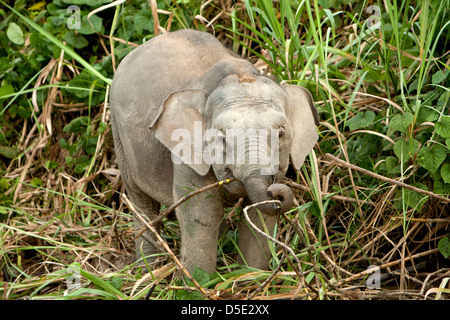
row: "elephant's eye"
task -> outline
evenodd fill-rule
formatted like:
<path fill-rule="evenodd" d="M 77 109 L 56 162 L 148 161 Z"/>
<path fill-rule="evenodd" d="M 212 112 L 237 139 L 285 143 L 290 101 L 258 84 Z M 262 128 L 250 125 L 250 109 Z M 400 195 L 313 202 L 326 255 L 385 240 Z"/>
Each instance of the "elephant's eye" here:
<path fill-rule="evenodd" d="M 217 143 L 219 143 L 223 148 L 223 150 L 226 150 L 227 146 L 225 135 L 221 134 L 220 133 L 217 137 Z"/>

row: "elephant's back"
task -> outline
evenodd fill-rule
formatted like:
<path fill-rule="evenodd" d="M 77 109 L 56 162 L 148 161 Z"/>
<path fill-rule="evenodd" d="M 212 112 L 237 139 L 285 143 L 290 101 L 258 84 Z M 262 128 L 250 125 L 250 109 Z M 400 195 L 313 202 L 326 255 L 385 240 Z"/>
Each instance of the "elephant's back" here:
<path fill-rule="evenodd" d="M 158 112 L 160 106 L 171 93 L 189 87 L 202 73 L 221 60 L 237 58 L 234 54 L 223 46 L 216 38 L 207 33 L 186 29 L 158 36 L 138 47 L 125 57 L 119 66 L 114 77 L 111 90 L 111 110 L 116 113 L 116 117 L 122 121 L 130 118 L 134 121 L 145 121 L 152 117 L 152 112 Z"/>

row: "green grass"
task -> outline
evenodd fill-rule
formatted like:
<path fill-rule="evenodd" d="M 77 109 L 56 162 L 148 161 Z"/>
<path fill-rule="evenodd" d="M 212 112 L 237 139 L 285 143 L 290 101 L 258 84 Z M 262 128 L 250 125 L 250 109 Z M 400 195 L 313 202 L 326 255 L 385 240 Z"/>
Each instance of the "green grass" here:
<path fill-rule="evenodd" d="M 277 82 L 302 85 L 311 91 L 320 114 L 319 141 L 301 171 L 289 176 L 289 184 L 296 194 L 300 206 L 281 217 L 276 231 L 278 239 L 294 251 L 301 264 L 280 247 L 272 243 L 272 273 L 237 265 L 238 254 L 236 226 L 240 211 L 227 208 L 225 214 L 231 228 L 219 238 L 217 273 L 209 275 L 197 269 L 193 278 L 213 297 L 226 299 L 253 298 L 347 299 L 351 295 L 375 299 L 383 297 L 365 286 L 367 266 L 380 265 L 382 273 L 391 272 L 392 279 L 382 283 L 382 292 L 397 298 L 448 298 L 448 278 L 442 279 L 448 261 L 448 240 L 449 204 L 434 195 L 448 197 L 450 189 L 450 118 L 448 109 L 450 98 L 449 32 L 450 1 L 333 1 L 286 1 L 246 0 L 231 8 L 223 8 L 219 2 L 213 2 L 200 10 L 200 1 L 171 2 L 157 0 L 159 26 L 167 30 L 191 28 L 212 32 L 206 21 L 213 21 L 214 33 L 223 43 L 254 63 Z M 0 296 L 4 299 L 146 299 L 205 299 L 192 282 L 183 284 L 175 278 L 176 268 L 169 253 L 162 253 L 162 265 L 146 275 L 134 264 L 132 214 L 120 195 L 123 191 L 116 164 L 109 123 L 108 92 L 115 69 L 122 58 L 136 46 L 154 36 L 155 20 L 148 1 L 135 0 L 100 10 L 90 18 L 96 22 L 94 31 L 84 21 L 83 29 L 76 33 L 65 27 L 66 8 L 58 2 L 48 2 L 44 8 L 36 1 L 16 1 L 13 9 L 2 1 L 0 29 L 0 173 Z M 175 253 L 179 253 L 180 231 L 174 216 L 169 216 L 163 223 L 163 237 Z M 381 14 L 373 21 L 366 10 L 369 5 L 377 5 Z M 97 7 L 82 4 L 81 14 L 84 18 Z M 411 265 L 417 266 L 419 274 L 404 271 Z M 79 281 L 80 286 L 69 290 L 70 281 Z M 369 28 L 369 21 L 381 22 L 377 28 Z M 417 189 L 404 188 L 395 182 L 402 182 Z M 338 165 L 328 154 L 345 161 Z M 16 34 L 5 32 L 11 27 Z"/>

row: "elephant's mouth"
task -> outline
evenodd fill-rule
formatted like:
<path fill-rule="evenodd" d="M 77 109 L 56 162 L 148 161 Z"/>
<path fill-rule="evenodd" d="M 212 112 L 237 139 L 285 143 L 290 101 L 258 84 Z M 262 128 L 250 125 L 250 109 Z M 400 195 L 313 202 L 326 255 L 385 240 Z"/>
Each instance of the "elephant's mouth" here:
<path fill-rule="evenodd" d="M 224 172 L 224 179 L 230 179 L 235 178 L 233 173 L 231 169 L 229 167 L 225 167 Z"/>
<path fill-rule="evenodd" d="M 246 194 L 246 190 L 244 185 L 240 180 L 236 179 L 232 171 L 230 168 L 226 167 L 224 170 L 223 178 L 219 180 L 234 179 L 236 180 L 226 184 L 224 184 L 225 189 L 230 193 L 236 195 L 241 195 Z"/>

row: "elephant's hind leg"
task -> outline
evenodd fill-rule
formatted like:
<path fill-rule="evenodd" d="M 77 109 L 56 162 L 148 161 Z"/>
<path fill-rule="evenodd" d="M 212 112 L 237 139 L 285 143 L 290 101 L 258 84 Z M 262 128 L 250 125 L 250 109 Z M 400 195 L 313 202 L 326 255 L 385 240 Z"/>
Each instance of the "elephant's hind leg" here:
<path fill-rule="evenodd" d="M 159 203 L 140 189 L 136 184 L 132 176 L 129 166 L 122 144 L 121 138 L 118 132 L 117 124 L 113 114 L 111 114 L 111 123 L 113 131 L 117 133 L 113 135 L 116 155 L 120 170 L 123 183 L 124 183 L 126 191 L 131 201 L 137 210 L 151 220 L 155 219 L 159 213 L 160 205 Z M 147 258 L 147 263 L 152 264 L 155 262 L 156 258 L 155 254 L 159 251 L 155 236 L 149 230 L 136 238 L 135 242 L 136 248 L 135 247 L 136 260 L 143 258 Z M 134 216 L 134 226 L 137 233 L 138 233 L 142 226 L 139 220 Z M 154 227 L 159 231 L 159 224 Z M 141 266 L 145 265 L 144 263 L 140 263 Z"/>
<path fill-rule="evenodd" d="M 144 226 L 136 216 L 134 216 L 134 225 L 137 238 L 135 240 L 135 248 L 136 260 L 145 259 L 151 268 L 156 262 L 157 254 L 161 252 L 159 245 L 157 242 L 156 237 L 151 231 L 148 230 L 142 234 L 142 227 Z M 148 217 L 149 220 L 153 220 L 158 216 L 160 205 L 159 203 L 150 197 L 143 193 L 136 193 L 127 188 L 128 193 L 131 201 L 137 210 L 144 216 Z M 155 229 L 159 232 L 159 223 L 158 225 L 154 225 Z M 145 265 L 143 261 L 138 264 L 143 266 Z"/>

